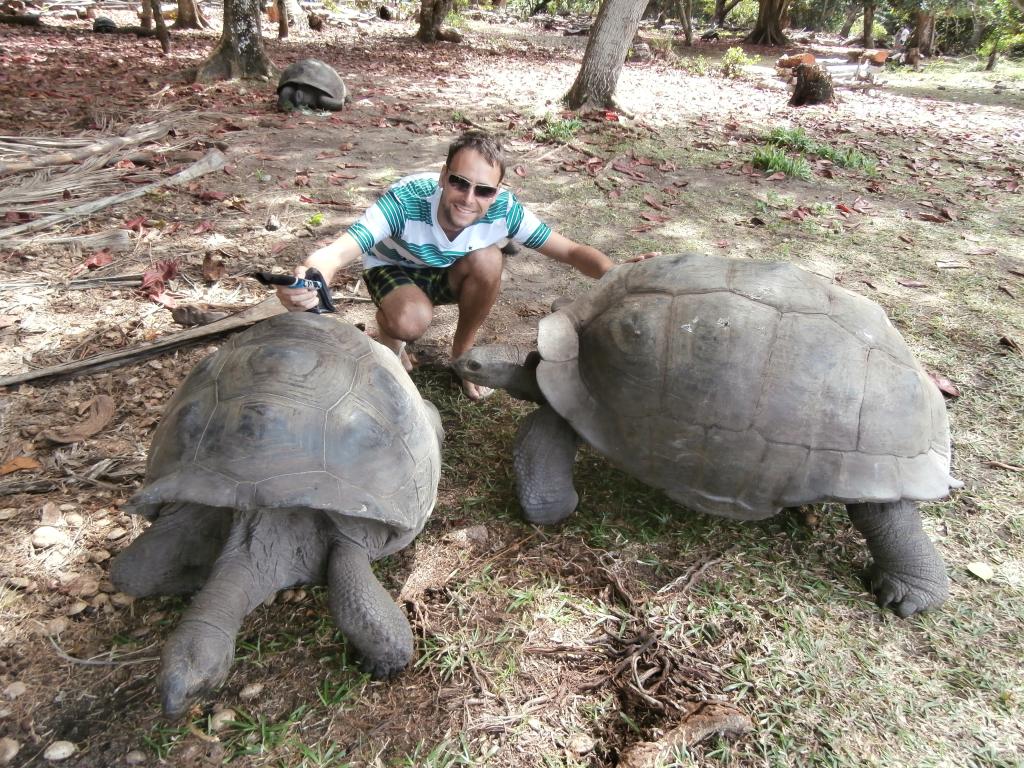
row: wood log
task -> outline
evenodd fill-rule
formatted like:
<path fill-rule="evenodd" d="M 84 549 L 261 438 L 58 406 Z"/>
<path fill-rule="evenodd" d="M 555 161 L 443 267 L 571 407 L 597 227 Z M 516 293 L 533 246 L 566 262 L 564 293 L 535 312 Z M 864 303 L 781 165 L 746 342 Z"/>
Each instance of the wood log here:
<path fill-rule="evenodd" d="M 39 14 L 25 14 L 23 15 L 0 15 L 0 23 L 15 25 L 30 26 L 43 26 Z"/>
<path fill-rule="evenodd" d="M 790 106 L 799 106 L 828 103 L 832 102 L 834 98 L 832 79 L 828 71 L 819 65 L 800 64 L 795 70 L 797 78 L 796 86 L 790 102 Z"/>

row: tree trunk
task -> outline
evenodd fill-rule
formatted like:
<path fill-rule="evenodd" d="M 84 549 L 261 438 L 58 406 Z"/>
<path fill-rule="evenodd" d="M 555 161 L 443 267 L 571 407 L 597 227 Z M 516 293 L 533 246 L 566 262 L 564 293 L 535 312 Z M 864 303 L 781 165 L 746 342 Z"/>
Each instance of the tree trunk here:
<path fill-rule="evenodd" d="M 783 32 L 783 19 L 788 16 L 788 10 L 789 0 L 759 0 L 759 8 L 758 19 L 752 32 L 747 37 L 745 41 L 754 44 L 776 46 L 788 45 L 789 41 Z"/>
<path fill-rule="evenodd" d="M 715 8 L 713 20 L 714 25 L 719 26 L 723 26 L 728 15 L 739 3 L 742 0 L 715 0 Z"/>
<path fill-rule="evenodd" d="M 207 82 L 226 79 L 240 78 L 253 79 L 270 77 L 273 70 L 272 64 L 266 54 L 263 44 L 261 29 L 260 4 L 258 0 L 224 0 L 224 15 L 222 37 L 216 49 L 198 69 L 195 76 L 196 82 Z"/>
<path fill-rule="evenodd" d="M 685 45 L 690 48 L 693 44 L 692 37 L 692 0 L 676 0 L 677 4 L 677 11 L 682 22 L 685 39 Z"/>
<path fill-rule="evenodd" d="M 850 34 L 854 23 L 859 13 L 860 8 L 855 4 L 848 10 L 839 34 L 842 40 L 846 40 Z"/>
<path fill-rule="evenodd" d="M 289 33 L 293 32 L 300 37 L 308 37 L 311 33 L 308 19 L 305 13 L 299 5 L 297 0 L 274 0 L 278 18 L 278 39 L 285 39 L 289 37 Z"/>
<path fill-rule="evenodd" d="M 585 107 L 602 108 L 617 108 L 614 98 L 614 91 L 631 42 L 636 34 L 647 0 L 604 0 L 590 34 L 580 70 L 571 88 L 564 98 L 570 109 L 577 110 Z"/>
<path fill-rule="evenodd" d="M 935 19 L 934 13 L 929 11 L 920 10 L 916 12 L 915 27 L 910 39 L 907 44 L 907 48 L 917 48 L 920 54 L 927 57 L 932 55 L 932 50 L 934 37 Z"/>
<path fill-rule="evenodd" d="M 874 44 L 873 33 L 873 29 L 876 4 L 873 0 L 865 0 L 863 8 L 863 22 L 864 26 L 862 38 L 862 44 L 864 48 L 872 48 Z"/>
<path fill-rule="evenodd" d="M 197 0 L 177 0 L 177 17 L 172 27 L 174 29 L 209 29 L 211 25 L 199 6 Z"/>
<path fill-rule="evenodd" d="M 162 12 L 160 0 L 147 0 L 151 7 L 151 12 L 154 19 L 156 31 L 156 36 L 160 43 L 163 54 L 169 54 L 171 49 L 170 36 Z"/>
<path fill-rule="evenodd" d="M 424 43 L 434 43 L 440 41 L 457 42 L 461 40 L 461 36 L 454 29 L 442 29 L 444 21 L 454 4 L 454 0 L 421 0 L 421 8 L 419 22 L 419 28 L 416 35 L 417 39 Z"/>
<path fill-rule="evenodd" d="M 999 47 L 1000 36 L 997 34 L 991 43 L 992 47 L 986 64 L 985 71 L 994 71 L 996 64 Z"/>

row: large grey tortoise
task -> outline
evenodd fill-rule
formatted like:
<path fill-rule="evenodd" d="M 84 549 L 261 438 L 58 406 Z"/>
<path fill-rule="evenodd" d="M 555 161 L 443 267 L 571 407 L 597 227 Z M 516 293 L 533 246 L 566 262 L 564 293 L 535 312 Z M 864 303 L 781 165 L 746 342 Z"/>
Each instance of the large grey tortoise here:
<path fill-rule="evenodd" d="M 290 65 L 281 73 L 277 90 L 278 94 L 278 108 L 282 111 L 290 111 L 303 107 L 336 111 L 343 108 L 346 97 L 346 86 L 336 71 L 327 64 L 317 59 L 302 59 Z"/>
<path fill-rule="evenodd" d="M 197 365 L 175 393 L 152 439 L 144 487 L 131 498 L 128 507 L 154 521 L 113 563 L 111 577 L 116 587 L 134 596 L 198 592 L 163 647 L 160 683 L 163 709 L 169 717 L 183 713 L 193 700 L 222 684 L 234 657 L 235 637 L 246 615 L 279 590 L 303 584 L 327 584 L 327 602 L 335 623 L 359 655 L 363 669 L 378 680 L 399 674 L 411 659 L 414 639 L 405 616 L 373 575 L 370 562 L 407 546 L 423 527 L 436 501 L 443 433 L 436 408 L 424 400 L 394 354 L 353 327 L 326 316 L 288 312 L 262 322 L 235 337 Z"/>
<path fill-rule="evenodd" d="M 453 364 L 459 376 L 482 385 L 504 388 L 517 397 L 543 404 L 523 421 L 513 448 L 517 494 L 528 521 L 547 524 L 562 521 L 578 504 L 571 473 L 579 437 L 632 475 L 692 509 L 741 520 L 760 520 L 788 507 L 827 501 L 844 502 L 854 526 L 864 535 L 873 558 L 867 576 L 880 605 L 904 617 L 943 604 L 949 586 L 943 561 L 922 529 L 916 501 L 942 498 L 961 484 L 950 476 L 950 443 L 944 401 L 879 305 L 792 265 L 683 254 L 622 265 L 608 272 L 592 290 L 540 321 L 536 351 L 499 346 L 474 348 Z"/>

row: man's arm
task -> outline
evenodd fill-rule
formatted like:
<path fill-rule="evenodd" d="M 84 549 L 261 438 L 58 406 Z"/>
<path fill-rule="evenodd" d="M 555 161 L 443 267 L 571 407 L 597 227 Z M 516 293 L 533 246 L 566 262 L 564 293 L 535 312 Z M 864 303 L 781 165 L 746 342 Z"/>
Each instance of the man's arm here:
<path fill-rule="evenodd" d="M 537 248 L 539 252 L 548 257 L 569 265 L 585 275 L 594 278 L 599 278 L 613 267 L 614 263 L 604 253 L 593 247 L 577 243 L 555 232 L 551 232 L 544 244 Z"/>
<path fill-rule="evenodd" d="M 347 231 L 333 242 L 311 253 L 302 264 L 295 268 L 294 275 L 303 278 L 308 268 L 315 268 L 319 270 L 329 285 L 338 270 L 344 268 L 360 257 L 362 251 L 359 244 L 353 236 Z M 316 307 L 319 301 L 316 292 L 311 289 L 278 287 L 276 289 L 278 298 L 289 311 L 303 311 Z"/>

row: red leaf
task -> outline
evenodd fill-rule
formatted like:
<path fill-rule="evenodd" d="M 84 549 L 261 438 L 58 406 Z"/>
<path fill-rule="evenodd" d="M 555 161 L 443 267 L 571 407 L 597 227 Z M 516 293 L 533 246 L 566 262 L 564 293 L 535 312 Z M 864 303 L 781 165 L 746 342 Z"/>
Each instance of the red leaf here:
<path fill-rule="evenodd" d="M 616 112 L 612 111 L 605 111 L 603 116 L 605 121 L 610 122 L 617 122 L 620 120 L 619 116 Z"/>
<path fill-rule="evenodd" d="M 898 279 L 897 283 L 905 287 L 912 288 L 923 288 L 929 286 L 925 283 L 908 279 Z"/>
<path fill-rule="evenodd" d="M 728 169 L 733 167 L 734 163 L 731 161 L 721 161 L 716 167 L 719 169 Z"/>
<path fill-rule="evenodd" d="M 174 260 L 163 260 L 157 262 L 143 273 L 140 292 L 152 301 L 168 306 L 174 306 L 174 300 L 165 294 L 165 284 L 175 277 L 178 271 L 178 262 Z"/>
<path fill-rule="evenodd" d="M 201 190 L 197 192 L 193 192 L 193 194 L 198 200 L 205 201 L 221 201 L 225 200 L 227 196 L 226 193 L 208 190 Z"/>
<path fill-rule="evenodd" d="M 961 392 L 949 379 L 926 369 L 926 373 L 941 392 L 954 398 L 960 396 Z"/>
<path fill-rule="evenodd" d="M 661 211 L 667 210 L 665 206 L 660 203 L 650 194 L 645 194 L 643 198 L 644 202 L 651 207 Z"/>
<path fill-rule="evenodd" d="M 661 223 L 669 221 L 668 217 L 658 214 L 645 211 L 640 214 L 641 218 L 652 222 Z"/>
<path fill-rule="evenodd" d="M 908 244 L 913 244 L 914 240 L 910 236 L 903 234 L 898 235 L 898 239 Z"/>
<path fill-rule="evenodd" d="M 516 165 L 513 170 L 516 175 L 520 177 L 527 177 L 527 172 L 526 168 L 522 165 Z"/>
<path fill-rule="evenodd" d="M 197 226 L 190 234 L 196 235 L 212 230 L 214 228 L 214 224 L 208 220 L 202 220 Z"/>
<path fill-rule="evenodd" d="M 782 180 L 786 178 L 786 174 L 782 172 L 776 172 L 767 177 L 766 180 L 771 181 Z"/>
<path fill-rule="evenodd" d="M 123 225 L 123 228 L 141 233 L 143 228 L 143 225 L 146 219 L 146 216 L 139 216 L 135 218 L 126 220 Z"/>
<path fill-rule="evenodd" d="M 730 242 L 727 240 L 721 240 L 715 242 L 716 246 L 720 248 L 725 248 L 729 246 Z"/>
<path fill-rule="evenodd" d="M 116 162 L 114 167 L 120 169 L 133 169 L 137 166 L 129 159 L 123 159 Z"/>
<path fill-rule="evenodd" d="M 104 249 L 93 254 L 84 261 L 82 266 L 88 269 L 95 269 L 109 264 L 113 261 L 113 257 L 109 250 Z"/>

